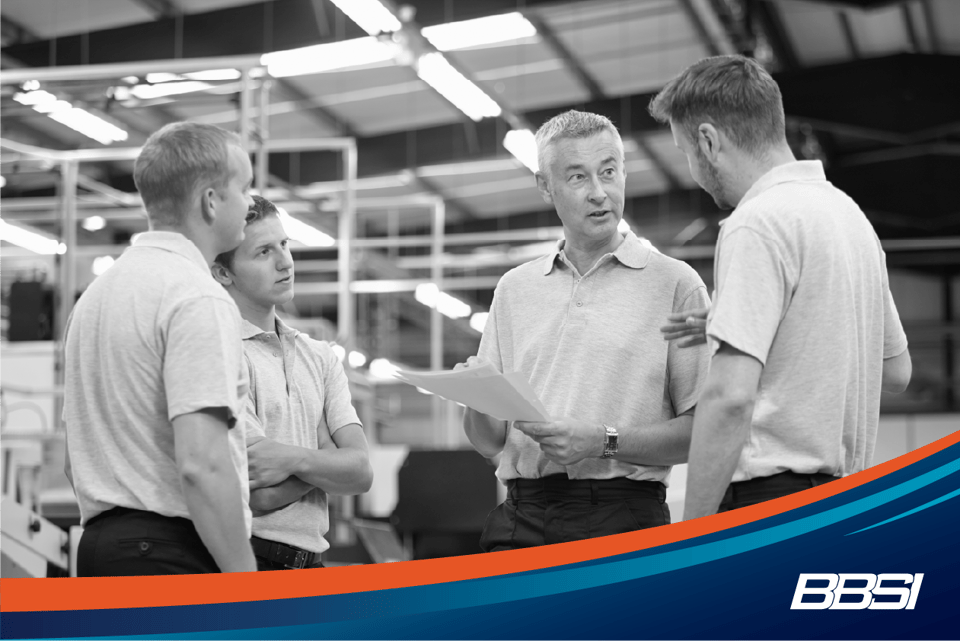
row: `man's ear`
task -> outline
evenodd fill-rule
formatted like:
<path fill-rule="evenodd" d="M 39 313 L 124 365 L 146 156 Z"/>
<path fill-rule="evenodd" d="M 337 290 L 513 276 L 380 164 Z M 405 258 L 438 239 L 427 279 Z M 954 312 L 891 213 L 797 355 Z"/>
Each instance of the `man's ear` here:
<path fill-rule="evenodd" d="M 218 200 L 216 192 L 211 186 L 202 191 L 200 196 L 201 200 L 201 213 L 205 222 L 211 224 L 214 222 L 217 214 L 216 209 Z"/>
<path fill-rule="evenodd" d="M 548 204 L 553 204 L 552 194 L 550 193 L 548 180 L 544 174 L 539 170 L 535 175 L 538 190 L 540 193 L 544 201 Z"/>
<path fill-rule="evenodd" d="M 698 126 L 696 142 L 703 156 L 707 158 L 712 164 L 716 164 L 719 155 L 721 151 L 722 145 L 721 137 L 719 132 L 714 125 L 707 123 L 703 123 Z"/>
<path fill-rule="evenodd" d="M 211 272 L 215 280 L 225 287 L 230 287 L 233 283 L 233 276 L 229 269 L 217 262 L 214 262 L 211 268 Z"/>

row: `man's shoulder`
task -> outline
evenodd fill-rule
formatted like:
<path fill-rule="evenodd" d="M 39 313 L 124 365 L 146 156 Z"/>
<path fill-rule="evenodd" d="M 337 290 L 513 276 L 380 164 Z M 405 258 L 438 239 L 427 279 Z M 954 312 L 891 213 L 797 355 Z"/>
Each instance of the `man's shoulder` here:
<path fill-rule="evenodd" d="M 539 257 L 508 270 L 501 278 L 497 286 L 497 290 L 506 287 L 517 287 L 528 286 L 532 284 L 537 284 L 537 277 L 542 278 L 550 260 L 556 255 L 551 253 Z"/>
<path fill-rule="evenodd" d="M 333 348 L 333 343 L 315 339 L 302 332 L 296 336 L 296 340 L 313 360 L 318 360 L 325 365 L 339 360 Z"/>
<path fill-rule="evenodd" d="M 668 256 L 657 251 L 653 251 L 647 265 L 643 271 L 648 270 L 659 278 L 679 285 L 691 287 L 705 286 L 697 271 L 687 263 L 678 259 Z"/>

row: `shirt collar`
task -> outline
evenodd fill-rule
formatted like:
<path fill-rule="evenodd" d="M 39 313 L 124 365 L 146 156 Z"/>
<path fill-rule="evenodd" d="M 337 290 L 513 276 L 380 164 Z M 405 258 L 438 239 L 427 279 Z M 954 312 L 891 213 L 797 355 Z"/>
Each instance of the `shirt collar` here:
<path fill-rule="evenodd" d="M 205 271 L 209 273 L 210 266 L 196 245 L 182 233 L 166 231 L 147 231 L 139 235 L 133 247 L 152 247 L 162 249 L 183 256 Z"/>
<path fill-rule="evenodd" d="M 649 260 L 651 249 L 631 231 L 627 231 L 624 235 L 624 240 L 612 254 L 618 261 L 627 267 L 635 269 L 643 269 Z M 547 275 L 552 271 L 556 261 L 565 245 L 565 239 L 560 239 L 554 249 L 546 257 L 546 261 L 544 266 L 543 275 Z"/>
<path fill-rule="evenodd" d="M 777 185 L 788 182 L 827 181 L 821 160 L 816 160 L 810 161 L 794 161 L 775 167 L 762 176 L 754 183 L 741 200 L 738 207 L 767 190 Z"/>
<path fill-rule="evenodd" d="M 269 333 L 245 319 L 241 319 L 241 339 L 247 340 L 260 335 L 264 335 Z M 295 338 L 300 332 L 295 329 L 290 327 L 286 324 L 277 315 L 276 320 L 276 324 L 280 337 L 286 337 Z"/>

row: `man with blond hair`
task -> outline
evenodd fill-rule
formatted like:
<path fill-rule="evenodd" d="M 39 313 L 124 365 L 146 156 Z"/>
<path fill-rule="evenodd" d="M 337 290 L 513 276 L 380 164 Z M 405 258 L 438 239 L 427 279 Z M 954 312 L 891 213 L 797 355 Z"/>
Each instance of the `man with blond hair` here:
<path fill-rule="evenodd" d="M 736 210 L 723 224 L 716 248 L 714 301 L 707 320 L 705 312 L 671 319 L 667 337 L 695 343 L 708 339 L 712 356 L 709 376 L 696 411 L 689 464 L 685 519 L 736 509 L 820 485 L 870 466 L 877 434 L 881 390 L 901 392 L 910 380 L 911 365 L 906 338 L 890 293 L 883 249 L 872 227 L 855 202 L 827 181 L 820 161 L 796 161 L 786 141 L 782 97 L 775 80 L 755 61 L 739 56 L 720 56 L 698 61 L 670 82 L 650 104 L 651 115 L 670 126 L 677 146 L 687 157 L 692 176 L 723 208 Z"/>
<path fill-rule="evenodd" d="M 80 298 L 71 317 L 65 343 L 64 416 L 67 440 L 67 472 L 77 496 L 84 528 L 78 551 L 79 576 L 183 574 L 257 570 L 249 541 L 251 519 L 245 441 L 241 418 L 248 384 L 240 339 L 240 315 L 232 299 L 210 276 L 209 267 L 216 256 L 242 242 L 253 170 L 237 136 L 214 126 L 185 122 L 165 126 L 148 139 L 135 163 L 134 176 L 151 226 Z"/>
<path fill-rule="evenodd" d="M 470 442 L 486 457 L 500 456 L 497 476 L 508 488 L 508 499 L 489 515 L 480 545 L 486 551 L 513 549 L 621 533 L 670 523 L 664 490 L 672 465 L 686 461 L 694 406 L 708 364 L 705 349 L 682 349 L 661 339 L 657 329 L 664 315 L 702 308 L 708 301 L 703 283 L 690 266 L 661 254 L 631 232 L 617 230 L 623 214 L 626 175 L 623 142 L 612 121 L 600 115 L 571 111 L 552 118 L 537 133 L 539 167 L 535 182 L 545 202 L 555 207 L 565 234 L 552 253 L 509 271 L 498 283 L 478 353 L 462 367 L 488 362 L 499 370 L 524 373 L 553 419 L 550 423 L 507 423 L 467 408 L 463 425 Z"/>

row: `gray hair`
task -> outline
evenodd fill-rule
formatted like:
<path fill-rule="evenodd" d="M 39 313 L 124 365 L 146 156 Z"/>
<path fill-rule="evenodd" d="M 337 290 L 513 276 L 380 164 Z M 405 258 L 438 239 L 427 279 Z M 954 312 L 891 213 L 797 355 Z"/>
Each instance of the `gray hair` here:
<path fill-rule="evenodd" d="M 608 130 L 615 136 L 623 158 L 623 143 L 618 131 L 611 121 L 606 116 L 585 112 L 571 110 L 553 117 L 539 128 L 535 136 L 538 156 L 538 165 L 541 172 L 547 172 L 549 159 L 548 150 L 553 142 L 563 139 L 570 139 L 587 138 Z"/>
<path fill-rule="evenodd" d="M 134 169 L 134 181 L 151 221 L 172 224 L 181 223 L 184 214 L 200 190 L 211 187 L 218 191 L 224 190 L 233 176 L 229 160 L 229 146 L 241 146 L 239 136 L 213 125 L 191 122 L 178 122 L 166 125 L 148 138 L 135 162 Z"/>
<path fill-rule="evenodd" d="M 737 55 L 728 55 L 707 58 L 693 64 L 668 83 L 650 103 L 649 111 L 654 118 L 663 123 L 672 123 L 682 128 L 693 141 L 697 141 L 697 130 L 700 124 L 709 123 L 724 132 L 739 148 L 759 156 L 770 147 L 785 142 L 785 120 L 780 89 L 768 72 L 756 61 Z"/>

